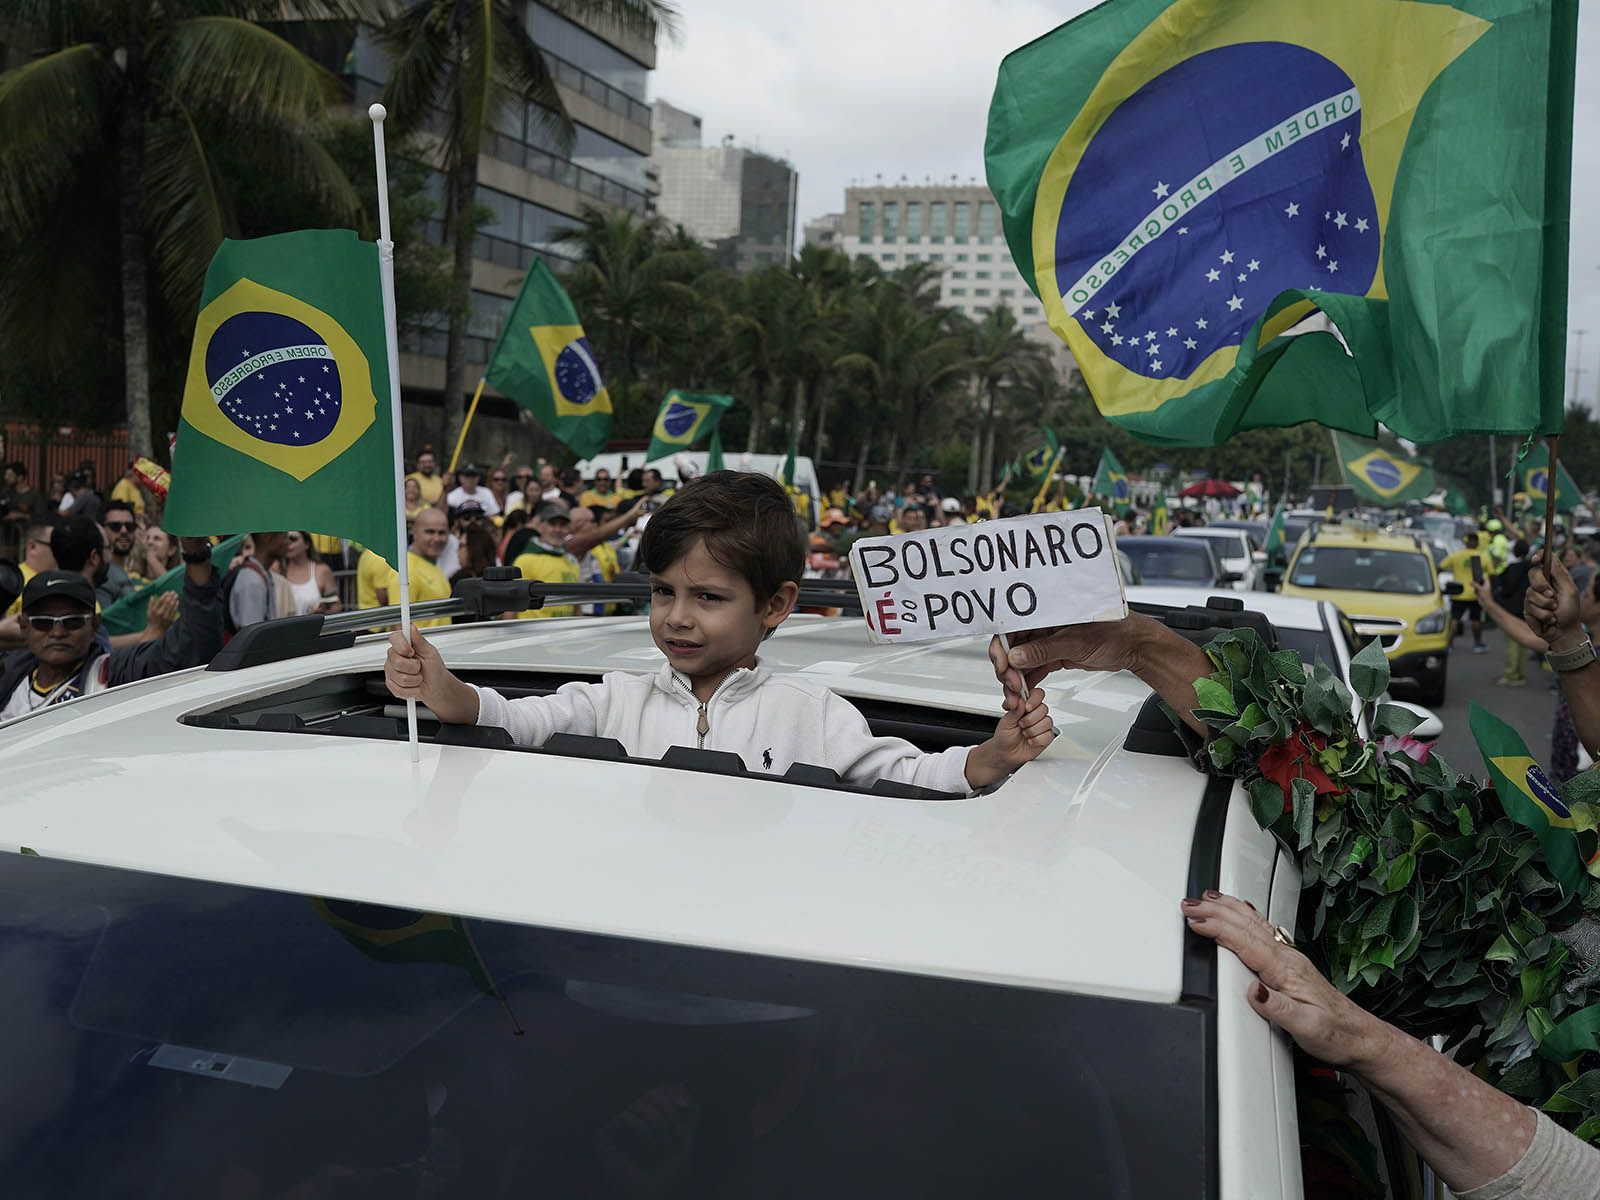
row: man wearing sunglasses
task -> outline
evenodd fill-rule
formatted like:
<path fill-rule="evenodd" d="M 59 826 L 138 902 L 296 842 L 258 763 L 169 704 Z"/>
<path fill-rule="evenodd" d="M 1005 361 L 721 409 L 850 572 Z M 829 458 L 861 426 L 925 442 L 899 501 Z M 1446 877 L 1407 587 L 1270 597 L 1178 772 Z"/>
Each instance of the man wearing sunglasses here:
<path fill-rule="evenodd" d="M 179 617 L 161 638 L 110 651 L 98 636 L 100 624 L 94 588 L 82 572 L 43 571 L 29 580 L 23 592 L 21 614 L 25 647 L 0 657 L 0 722 L 70 698 L 208 662 L 223 645 L 223 616 L 219 585 L 206 539 L 181 539 L 186 572 Z"/>
<path fill-rule="evenodd" d="M 112 500 L 106 504 L 102 523 L 106 533 L 104 549 L 106 568 L 105 579 L 95 588 L 102 607 L 108 607 L 137 588 L 126 568 L 127 559 L 133 548 L 137 531 L 136 516 L 131 506 L 120 500 Z"/>

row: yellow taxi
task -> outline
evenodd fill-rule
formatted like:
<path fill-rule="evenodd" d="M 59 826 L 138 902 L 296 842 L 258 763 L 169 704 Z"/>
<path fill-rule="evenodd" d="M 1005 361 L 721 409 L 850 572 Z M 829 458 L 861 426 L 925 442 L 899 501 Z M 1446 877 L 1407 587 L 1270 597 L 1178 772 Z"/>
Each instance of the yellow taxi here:
<path fill-rule="evenodd" d="M 1295 549 L 1281 588 L 1282 595 L 1331 600 L 1348 616 L 1362 640 L 1379 637 L 1389 660 L 1392 677 L 1416 681 L 1423 704 L 1440 705 L 1445 697 L 1450 640 L 1448 600 L 1428 551 L 1409 536 L 1387 533 L 1366 522 L 1327 523 L 1304 537 Z"/>

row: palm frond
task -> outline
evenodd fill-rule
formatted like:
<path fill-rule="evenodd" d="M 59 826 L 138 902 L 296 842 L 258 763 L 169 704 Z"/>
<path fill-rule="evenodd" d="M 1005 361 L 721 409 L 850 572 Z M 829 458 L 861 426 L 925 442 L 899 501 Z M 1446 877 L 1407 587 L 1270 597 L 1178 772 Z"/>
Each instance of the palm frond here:
<path fill-rule="evenodd" d="M 338 80 L 274 32 L 245 20 L 227 16 L 207 16 L 182 19 L 157 45 L 152 55 L 152 75 L 159 89 L 173 103 L 191 112 L 243 113 L 258 119 L 298 123 L 319 117 L 330 99 L 337 95 Z"/>
<path fill-rule="evenodd" d="M 394 134 L 401 137 L 428 126 L 435 105 L 439 102 L 450 72 L 455 48 L 449 19 L 451 6 L 449 0 L 426 0 L 402 11 L 379 28 L 377 38 L 391 58 L 389 79 L 383 94 Z"/>
<path fill-rule="evenodd" d="M 99 47 L 83 43 L 33 60 L 0 76 L 0 229 L 16 232 L 30 229 L 49 216 L 52 198 L 67 181 L 84 155 L 103 145 L 117 90 L 113 69 Z"/>
<path fill-rule="evenodd" d="M 506 90 L 520 101 L 534 106 L 543 132 L 563 155 L 570 153 L 576 131 L 562 100 L 545 58 L 518 16 L 517 9 L 503 0 L 494 0 L 496 30 L 494 42 L 496 74 Z"/>
<path fill-rule="evenodd" d="M 190 116 L 181 110 L 172 116 L 152 123 L 147 130 L 144 181 L 145 190 L 144 219 L 153 261 L 163 293 L 175 311 L 186 312 L 197 302 L 207 265 L 226 234 L 230 223 L 219 179 Z"/>
<path fill-rule="evenodd" d="M 565 17 L 603 28 L 610 24 L 626 34 L 653 39 L 659 31 L 676 41 L 680 35 L 679 6 L 669 0 L 540 0 L 550 9 Z"/>

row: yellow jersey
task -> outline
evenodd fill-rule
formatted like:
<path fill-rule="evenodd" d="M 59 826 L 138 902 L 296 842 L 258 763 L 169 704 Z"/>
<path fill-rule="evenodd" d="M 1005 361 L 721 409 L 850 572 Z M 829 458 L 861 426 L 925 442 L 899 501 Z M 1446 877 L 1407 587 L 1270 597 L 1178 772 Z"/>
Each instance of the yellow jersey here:
<path fill-rule="evenodd" d="M 142 515 L 146 512 L 143 496 L 138 485 L 125 477 L 121 477 L 112 488 L 109 496 L 110 500 L 128 504 L 137 515 Z"/>
<path fill-rule="evenodd" d="M 429 505 L 436 504 L 443 493 L 443 478 L 438 475 L 425 476 L 419 472 L 413 472 L 404 477 L 417 481 L 421 498 Z"/>
<path fill-rule="evenodd" d="M 525 580 L 553 583 L 577 583 L 580 579 L 579 563 L 569 554 L 549 548 L 536 539 L 529 541 L 523 553 L 513 563 Z M 573 616 L 577 611 L 575 605 L 551 605 L 540 609 L 525 611 L 517 615 L 522 618 L 544 618 Z"/>
<path fill-rule="evenodd" d="M 361 609 L 374 608 L 397 601 L 397 574 L 381 556 L 370 550 L 363 550 L 357 565 L 357 607 Z M 382 600 L 377 594 L 382 589 L 386 594 Z"/>
<path fill-rule="evenodd" d="M 621 501 L 623 497 L 619 491 L 615 489 L 608 493 L 603 494 L 591 489 L 583 492 L 579 497 L 579 504 L 584 507 L 599 507 L 609 509 L 615 508 Z"/>
<path fill-rule="evenodd" d="M 451 594 L 451 589 L 447 578 L 437 564 L 412 551 L 408 551 L 408 595 L 412 603 L 430 600 L 448 599 Z M 422 628 L 449 625 L 452 621 L 447 617 L 413 621 L 416 626 Z M 395 576 L 394 586 L 398 587 L 398 580 Z"/>
<path fill-rule="evenodd" d="M 28 582 L 37 573 L 24 562 L 17 564 L 21 574 L 24 588 L 25 589 Z M 7 609 L 4 616 L 10 617 L 19 613 L 21 608 L 21 592 Z"/>
<path fill-rule="evenodd" d="M 1448 555 L 1439 565 L 1440 571 L 1449 571 L 1457 582 L 1461 583 L 1465 589 L 1465 594 L 1457 599 L 1473 600 L 1473 580 L 1471 572 L 1471 563 L 1475 559 L 1481 563 L 1482 576 L 1486 579 L 1492 574 L 1490 558 L 1486 550 L 1481 547 L 1477 549 L 1462 548 Z"/>

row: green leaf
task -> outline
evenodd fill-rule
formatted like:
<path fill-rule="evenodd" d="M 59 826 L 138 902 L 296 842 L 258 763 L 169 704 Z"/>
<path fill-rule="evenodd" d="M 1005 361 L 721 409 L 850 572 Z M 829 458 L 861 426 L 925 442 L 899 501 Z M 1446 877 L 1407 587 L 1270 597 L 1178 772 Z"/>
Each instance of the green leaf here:
<path fill-rule="evenodd" d="M 1459 832 L 1464 835 L 1470 835 L 1475 832 L 1476 827 L 1471 810 L 1468 805 L 1462 804 L 1453 810 L 1456 819 Z"/>
<path fill-rule="evenodd" d="M 1582 1074 L 1575 1080 L 1560 1088 L 1551 1099 L 1543 1106 L 1545 1111 L 1566 1113 L 1590 1111 L 1600 1107 L 1600 1070 L 1591 1070 Z"/>
<path fill-rule="evenodd" d="M 38 852 L 32 848 L 25 846 L 21 846 L 19 849 L 19 854 L 27 856 L 38 856 Z"/>
<path fill-rule="evenodd" d="M 1397 892 L 1409 885 L 1416 868 L 1416 858 L 1408 851 L 1396 858 L 1390 866 L 1385 881 L 1385 889 L 1390 892 Z"/>
<path fill-rule="evenodd" d="M 1381 643 L 1378 639 L 1373 639 L 1352 658 L 1349 673 L 1350 683 L 1356 694 L 1364 702 L 1374 702 L 1387 689 L 1390 675 L 1389 664 Z"/>
<path fill-rule="evenodd" d="M 1268 828 L 1282 816 L 1284 809 L 1284 796 L 1278 785 L 1270 780 L 1258 777 L 1250 782 L 1249 786 L 1252 814 L 1263 829 Z"/>
<path fill-rule="evenodd" d="M 1292 782 L 1293 823 L 1296 835 L 1296 848 L 1303 851 L 1311 839 L 1315 808 L 1315 787 L 1310 781 L 1297 777 Z"/>
<path fill-rule="evenodd" d="M 1269 660 L 1273 669 L 1282 680 L 1291 683 L 1303 683 L 1305 679 L 1305 665 L 1298 653 L 1292 650 L 1282 650 L 1271 653 Z"/>
<path fill-rule="evenodd" d="M 1389 933 L 1391 916 L 1399 902 L 1399 897 L 1391 895 L 1380 898 L 1372 905 L 1362 923 L 1360 933 L 1364 941 Z"/>
<path fill-rule="evenodd" d="M 1210 678 L 1203 678 L 1195 681 L 1194 687 L 1197 699 L 1201 708 L 1223 713 L 1236 717 L 1239 711 L 1232 692 L 1225 686 Z"/>
<path fill-rule="evenodd" d="M 1365 864 L 1375 848 L 1374 840 L 1366 834 L 1359 835 L 1353 845 L 1346 866 L 1357 866 Z"/>
<path fill-rule="evenodd" d="M 1378 706 L 1373 722 L 1373 732 L 1380 736 L 1386 735 L 1401 736 L 1409 734 L 1420 724 L 1422 719 L 1415 713 L 1398 705 L 1385 703 Z"/>

